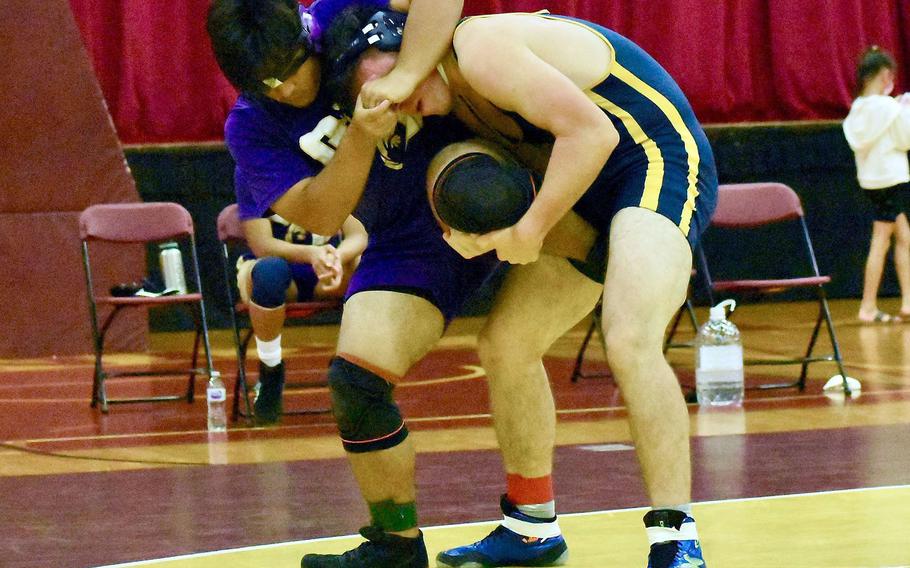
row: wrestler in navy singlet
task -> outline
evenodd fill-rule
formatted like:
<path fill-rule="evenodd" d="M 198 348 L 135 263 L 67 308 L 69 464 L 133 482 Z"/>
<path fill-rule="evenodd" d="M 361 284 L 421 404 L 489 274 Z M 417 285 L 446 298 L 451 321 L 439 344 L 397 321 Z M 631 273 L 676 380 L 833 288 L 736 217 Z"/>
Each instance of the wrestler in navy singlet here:
<path fill-rule="evenodd" d="M 613 54 L 613 62 L 607 75 L 585 93 L 607 114 L 620 136 L 619 143 L 595 181 L 575 205 L 573 209 L 603 233 L 608 235 L 610 220 L 623 207 L 641 207 L 656 211 L 676 224 L 693 247 L 707 226 L 716 203 L 717 177 L 712 150 L 704 133 L 683 93 L 671 76 L 647 53 L 625 37 L 600 25 L 571 17 L 540 13 L 527 16 L 572 22 L 600 36 Z M 521 129 L 523 142 L 532 144 L 553 143 L 552 134 L 530 123 L 514 112 L 505 112 Z"/>

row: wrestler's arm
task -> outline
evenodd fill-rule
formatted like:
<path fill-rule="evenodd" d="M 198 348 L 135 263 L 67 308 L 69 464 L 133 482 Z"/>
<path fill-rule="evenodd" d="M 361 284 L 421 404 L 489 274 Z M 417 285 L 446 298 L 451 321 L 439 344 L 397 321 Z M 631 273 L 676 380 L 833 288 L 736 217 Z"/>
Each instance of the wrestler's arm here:
<path fill-rule="evenodd" d="M 596 178 L 618 142 L 619 134 L 606 115 L 563 73 L 536 55 L 522 37 L 507 25 L 496 28 L 496 23 L 479 26 L 462 26 L 454 42 L 459 58 L 459 69 L 473 89 L 499 107 L 516 112 L 532 123 L 551 132 L 555 138 L 552 153 L 539 194 L 528 211 L 512 229 L 512 238 L 530 247 L 535 242 L 539 244 L 559 220 L 564 217 Z"/>
<path fill-rule="evenodd" d="M 302 264 L 312 264 L 316 258 L 317 250 L 315 246 L 291 243 L 275 238 L 272 233 L 271 222 L 265 218 L 261 218 L 243 221 L 241 225 L 248 244 L 252 252 L 259 258 L 272 256 L 286 259 L 290 262 Z"/>
<path fill-rule="evenodd" d="M 388 103 L 369 109 L 363 109 L 359 99 L 354 116 L 333 156 L 318 175 L 300 180 L 272 204 L 271 209 L 288 220 L 317 234 L 330 235 L 336 233 L 357 205 L 363 193 L 376 149 L 376 144 L 390 132 L 397 122 L 397 115 L 391 111 Z"/>
<path fill-rule="evenodd" d="M 369 82 L 364 85 L 361 91 L 365 106 L 369 108 L 385 100 L 397 103 L 406 99 L 414 90 L 433 70 L 450 48 L 455 27 L 461 16 L 464 2 L 460 0 L 392 0 L 389 5 L 394 9 L 408 12 L 408 17 L 404 32 L 400 56 L 394 68 L 385 76 Z"/>
<path fill-rule="evenodd" d="M 366 230 L 362 223 L 350 215 L 344 223 L 342 228 L 343 238 L 337 249 L 338 256 L 343 264 L 350 263 L 363 253 L 366 248 L 368 241 L 368 235 Z"/>
<path fill-rule="evenodd" d="M 598 235 L 596 230 L 576 213 L 570 210 L 552 229 L 544 240 L 541 252 L 555 256 L 585 260 Z M 450 164 L 466 154 L 477 153 L 485 153 L 504 163 L 508 162 L 517 163 L 516 159 L 504 148 L 493 142 L 477 138 L 451 144 L 445 147 L 436 154 L 429 165 L 427 177 L 427 191 L 428 199 L 432 200 L 433 190 L 442 171 Z"/>

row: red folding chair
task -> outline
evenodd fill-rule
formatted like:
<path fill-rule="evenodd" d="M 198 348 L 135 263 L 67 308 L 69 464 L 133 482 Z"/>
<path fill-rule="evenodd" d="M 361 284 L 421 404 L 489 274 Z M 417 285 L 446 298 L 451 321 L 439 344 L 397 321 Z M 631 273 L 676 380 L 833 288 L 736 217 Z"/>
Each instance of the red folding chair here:
<path fill-rule="evenodd" d="M 95 407 L 100 403 L 102 413 L 107 413 L 110 404 L 185 400 L 190 404 L 193 400 L 196 375 L 210 376 L 213 369 L 206 318 L 192 218 L 186 209 L 175 203 L 128 203 L 124 204 L 104 204 L 90 206 L 81 213 L 79 223 L 95 358 L 91 406 Z M 177 306 L 189 309 L 195 325 L 195 336 L 187 386 L 185 394 L 130 398 L 110 398 L 107 394 L 106 379 L 117 376 L 151 376 L 172 375 L 186 371 L 180 370 L 161 370 L 110 372 L 105 369 L 103 363 L 105 336 L 118 315 L 127 308 L 160 308 Z M 191 252 L 194 291 L 190 293 L 156 297 L 98 295 L 94 289 L 95 281 L 89 253 L 89 242 L 99 242 L 147 245 L 167 241 L 177 241 Z M 200 343 L 205 347 L 206 368 L 198 368 L 198 355 Z M 99 324 L 99 312 L 102 308 L 109 311 Z"/>
<path fill-rule="evenodd" d="M 250 388 L 247 383 L 246 362 L 248 347 L 253 335 L 248 319 L 249 307 L 239 300 L 240 296 L 236 289 L 236 269 L 231 261 L 235 252 L 247 243 L 239 218 L 236 204 L 231 204 L 221 211 L 217 220 L 217 231 L 219 240 L 222 244 L 222 260 L 225 284 L 237 357 L 237 370 L 233 389 L 234 397 L 232 409 L 232 418 L 235 422 L 241 416 L 250 419 L 254 416 L 249 394 Z M 285 309 L 287 319 L 305 320 L 328 311 L 340 310 L 344 302 L 337 300 L 330 300 L 287 303 Z M 328 385 L 326 380 L 286 383 L 285 389 L 321 387 Z M 330 408 L 292 411 L 285 411 L 285 415 L 296 414 L 313 414 L 330 412 Z M 246 320 L 246 328 L 241 338 L 241 320 Z M 241 398 L 244 403 L 244 410 L 240 408 Z"/>
<path fill-rule="evenodd" d="M 779 248 L 779 254 L 786 254 L 783 247 L 788 245 L 794 249 L 802 248 L 807 260 L 805 274 L 796 277 L 739 279 L 714 279 L 709 269 L 704 247 L 698 246 L 698 258 L 710 302 L 714 306 L 716 294 L 734 294 L 740 297 L 759 300 L 775 294 L 794 289 L 806 289 L 814 291 L 818 301 L 818 315 L 805 354 L 799 357 L 768 359 L 748 359 L 743 362 L 747 365 L 780 365 L 801 364 L 801 373 L 796 381 L 788 383 L 764 384 L 757 387 L 762 389 L 781 388 L 805 388 L 808 366 L 812 363 L 823 361 L 834 361 L 843 380 L 844 391 L 849 396 L 850 390 L 824 287 L 830 280 L 829 276 L 820 274 L 800 199 L 793 189 L 781 183 L 747 183 L 720 185 L 718 195 L 718 203 L 710 227 L 746 231 L 787 222 L 798 225 L 797 238 L 775 239 L 774 245 Z M 832 345 L 832 354 L 813 355 L 823 321 Z M 739 241 L 730 243 L 736 248 L 742 248 Z"/>

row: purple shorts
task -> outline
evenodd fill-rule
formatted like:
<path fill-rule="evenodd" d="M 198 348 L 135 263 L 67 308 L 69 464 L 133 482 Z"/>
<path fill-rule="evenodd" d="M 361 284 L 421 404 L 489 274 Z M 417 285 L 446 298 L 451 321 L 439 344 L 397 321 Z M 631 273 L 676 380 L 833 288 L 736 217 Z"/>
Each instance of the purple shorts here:
<path fill-rule="evenodd" d="M 467 299 L 478 290 L 499 263 L 493 254 L 469 260 L 462 258 L 443 241 L 440 233 L 436 232 L 418 240 L 401 241 L 384 247 L 381 242 L 374 245 L 372 241 L 364 253 L 347 290 L 346 299 L 359 292 L 375 290 L 388 290 L 410 294 L 425 298 L 436 306 L 442 313 L 447 323 L 457 316 Z"/>

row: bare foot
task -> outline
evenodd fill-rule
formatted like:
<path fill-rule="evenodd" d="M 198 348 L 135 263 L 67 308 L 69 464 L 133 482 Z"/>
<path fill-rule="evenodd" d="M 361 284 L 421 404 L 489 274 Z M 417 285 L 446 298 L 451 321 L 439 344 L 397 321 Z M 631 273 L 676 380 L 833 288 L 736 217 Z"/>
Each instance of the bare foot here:
<path fill-rule="evenodd" d="M 900 323 L 903 319 L 899 316 L 889 314 L 880 310 L 876 310 L 873 314 L 870 315 L 860 311 L 857 317 L 860 322 L 870 324 L 883 323 L 881 324 Z M 910 316 L 910 314 L 906 315 Z"/>

